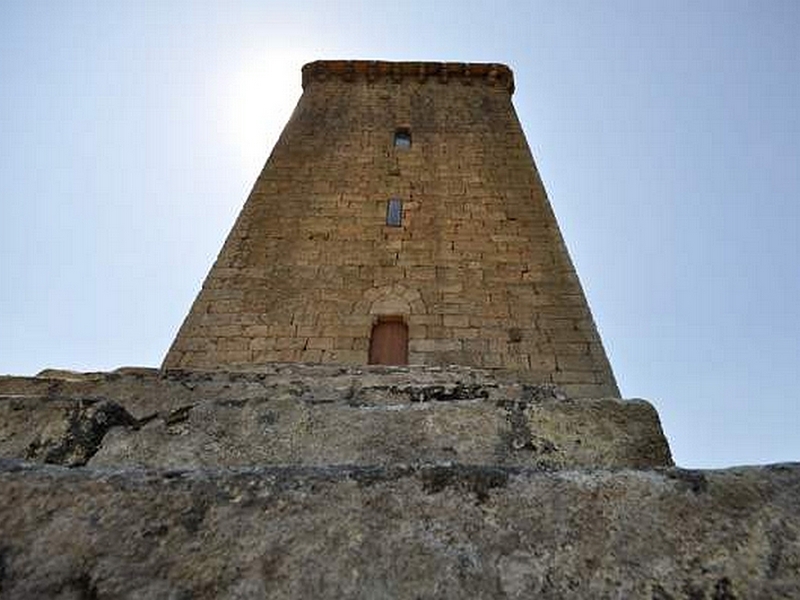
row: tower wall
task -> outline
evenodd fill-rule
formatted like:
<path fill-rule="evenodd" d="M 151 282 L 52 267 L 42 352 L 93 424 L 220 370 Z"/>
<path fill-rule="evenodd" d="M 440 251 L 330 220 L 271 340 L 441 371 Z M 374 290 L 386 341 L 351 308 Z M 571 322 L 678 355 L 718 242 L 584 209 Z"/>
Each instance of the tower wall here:
<path fill-rule="evenodd" d="M 400 317 L 408 327 L 408 359 L 411 364 L 452 364 L 509 369 L 532 381 L 558 383 L 574 396 L 618 396 L 617 387 L 586 301 L 511 102 L 514 84 L 511 71 L 503 65 L 324 61 L 303 67 L 304 91 L 163 363 L 166 368 L 217 368 L 277 361 L 366 364 L 373 325 L 384 316 Z M 387 200 L 402 199 L 402 227 L 387 226 Z M 394 135 L 398 128 L 411 134 L 410 148 L 394 147 Z"/>

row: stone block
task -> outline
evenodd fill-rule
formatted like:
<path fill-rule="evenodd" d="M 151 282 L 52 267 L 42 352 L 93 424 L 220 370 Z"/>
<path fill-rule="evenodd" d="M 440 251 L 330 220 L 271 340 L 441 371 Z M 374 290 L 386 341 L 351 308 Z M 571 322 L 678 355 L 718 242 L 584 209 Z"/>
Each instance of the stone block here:
<path fill-rule="evenodd" d="M 447 314 L 443 316 L 443 325 L 446 327 L 461 328 L 465 328 L 469 326 L 470 317 L 466 315 L 457 315 Z"/>
<path fill-rule="evenodd" d="M 46 597 L 215 597 L 327 598 L 424 597 L 435 588 L 440 598 L 505 598 L 582 599 L 594 597 L 659 598 L 792 598 L 800 596 L 800 466 L 788 465 L 703 472 L 677 469 L 568 471 L 548 472 L 532 468 L 448 464 L 426 465 L 307 467 L 288 466 L 190 472 L 178 469 L 70 469 L 0 461 L 0 535 L 4 542 L 3 596 L 11 600 Z"/>

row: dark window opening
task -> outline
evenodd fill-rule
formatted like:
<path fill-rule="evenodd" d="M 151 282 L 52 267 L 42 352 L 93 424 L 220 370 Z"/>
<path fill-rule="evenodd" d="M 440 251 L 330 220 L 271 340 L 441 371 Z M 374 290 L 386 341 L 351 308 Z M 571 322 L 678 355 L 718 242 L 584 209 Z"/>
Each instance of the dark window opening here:
<path fill-rule="evenodd" d="M 401 227 L 403 214 L 402 207 L 402 201 L 398 198 L 393 198 L 388 201 L 386 216 L 386 225 L 394 227 Z"/>
<path fill-rule="evenodd" d="M 399 128 L 395 131 L 394 138 L 394 144 L 395 148 L 405 149 L 409 149 L 411 146 L 411 131 L 407 128 Z"/>

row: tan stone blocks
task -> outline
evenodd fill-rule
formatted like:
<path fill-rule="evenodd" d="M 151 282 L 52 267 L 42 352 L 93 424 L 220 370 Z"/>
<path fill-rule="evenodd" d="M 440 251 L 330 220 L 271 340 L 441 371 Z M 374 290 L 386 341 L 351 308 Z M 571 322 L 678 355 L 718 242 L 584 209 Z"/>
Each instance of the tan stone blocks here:
<path fill-rule="evenodd" d="M 576 371 L 556 371 L 552 373 L 552 381 L 557 384 L 572 384 L 601 383 L 603 376 L 601 373 L 587 370 L 580 371 L 574 370 Z"/>
<path fill-rule="evenodd" d="M 556 355 L 556 362 L 558 370 L 563 371 L 594 370 L 598 368 L 599 366 L 595 357 L 587 354 L 580 355 L 574 354 L 569 355 Z"/>
<path fill-rule="evenodd" d="M 276 362 L 295 362 L 300 361 L 303 353 L 302 349 L 298 348 L 286 348 L 282 349 L 275 350 Z"/>
<path fill-rule="evenodd" d="M 443 317 L 443 325 L 446 327 L 452 327 L 465 328 L 470 325 L 470 317 L 466 315 L 458 314 L 444 314 Z"/>
<path fill-rule="evenodd" d="M 434 253 L 433 249 L 421 250 L 408 250 L 404 249 L 396 254 L 396 258 L 394 264 L 404 267 L 425 267 L 434 264 Z"/>
<path fill-rule="evenodd" d="M 405 267 L 403 270 L 404 278 L 410 281 L 433 281 L 436 277 L 435 267 L 431 266 L 418 266 L 416 267 Z M 404 264 L 401 259 L 398 264 Z M 401 258 L 404 256 L 401 253 Z"/>
<path fill-rule="evenodd" d="M 447 297 L 444 295 L 453 295 L 450 297 L 460 297 L 464 292 L 464 284 L 463 280 L 451 282 L 438 286 L 438 290 L 443 296 L 441 297 Z M 437 279 L 439 279 L 439 271 L 437 268 Z"/>
<path fill-rule="evenodd" d="M 359 331 L 363 331 L 364 328 L 369 328 L 373 322 L 373 317 L 366 313 L 361 314 L 354 314 L 340 315 L 338 321 L 340 323 L 344 326 L 349 326 L 360 327 Z"/>
<path fill-rule="evenodd" d="M 510 310 L 507 302 L 492 301 L 490 298 L 489 302 L 481 307 L 481 314 L 491 317 L 497 317 L 508 318 L 510 314 Z"/>
<path fill-rule="evenodd" d="M 368 350 L 370 343 L 370 339 L 367 337 L 362 337 L 358 338 L 353 338 L 353 350 L 362 351 L 366 352 Z"/>
<path fill-rule="evenodd" d="M 431 339 L 411 339 L 409 342 L 409 351 L 412 353 L 417 353 L 434 352 L 437 348 L 436 341 Z"/>
<path fill-rule="evenodd" d="M 551 354 L 541 354 L 533 352 L 528 355 L 528 360 L 531 369 L 549 373 L 555 371 L 556 367 L 556 357 Z"/>
<path fill-rule="evenodd" d="M 265 325 L 251 325 L 243 328 L 243 336 L 253 339 L 261 339 L 266 338 L 269 334 L 269 326 Z"/>
<path fill-rule="evenodd" d="M 238 325 L 223 325 L 221 326 L 210 326 L 206 328 L 208 337 L 215 338 L 236 337 L 243 334 L 243 328 Z"/>
<path fill-rule="evenodd" d="M 452 335 L 456 338 L 461 340 L 474 339 L 480 337 L 482 333 L 480 329 L 472 327 L 456 327 L 452 329 Z"/>
<path fill-rule="evenodd" d="M 322 336 L 335 338 L 336 337 L 347 337 L 356 338 L 368 335 L 371 329 L 371 320 L 370 324 L 361 326 L 357 325 L 336 325 L 324 326 L 319 330 Z"/>
<path fill-rule="evenodd" d="M 508 350 L 509 344 L 508 337 L 506 332 L 501 332 L 495 337 L 487 338 L 488 348 L 488 354 L 493 355 L 500 355 L 506 353 Z"/>
<path fill-rule="evenodd" d="M 568 356 L 571 355 L 589 355 L 591 352 L 592 344 L 589 342 L 562 342 L 560 343 L 556 343 L 552 345 L 554 352 L 558 355 Z"/>
<path fill-rule="evenodd" d="M 334 348 L 334 344 L 335 338 L 331 337 L 311 337 L 306 340 L 305 348 L 310 349 L 314 349 L 329 350 Z"/>
<path fill-rule="evenodd" d="M 411 323 L 406 320 L 406 324 L 408 328 L 409 339 L 421 338 L 425 338 L 429 337 L 428 328 L 429 326 Z"/>
<path fill-rule="evenodd" d="M 346 364 L 366 364 L 368 357 L 366 351 L 350 350 L 330 350 L 328 351 L 323 351 L 321 362 L 326 362 Z"/>
<path fill-rule="evenodd" d="M 545 318 L 568 319 L 581 319 L 590 316 L 585 305 L 570 305 L 566 303 L 554 304 L 550 303 L 545 305 L 537 305 L 536 311 L 537 321 Z"/>
<path fill-rule="evenodd" d="M 513 370 L 527 370 L 531 368 L 529 357 L 527 354 L 501 354 L 500 357 L 502 367 Z"/>
<path fill-rule="evenodd" d="M 185 351 L 212 352 L 216 352 L 217 346 L 216 339 L 197 337 L 195 338 L 188 338 L 184 343 L 182 349 Z"/>
<path fill-rule="evenodd" d="M 499 328 L 508 323 L 507 319 L 495 316 L 490 317 L 483 315 L 470 315 L 468 318 L 469 326 L 486 330 Z"/>
<path fill-rule="evenodd" d="M 537 319 L 537 326 L 543 330 L 552 332 L 571 331 L 577 331 L 578 329 L 577 320 L 568 318 L 556 318 L 542 317 Z"/>
<path fill-rule="evenodd" d="M 558 329 L 554 330 L 542 328 L 541 331 L 548 341 L 553 342 L 584 342 L 590 339 L 586 332 L 575 329 Z"/>
<path fill-rule="evenodd" d="M 408 322 L 409 326 L 419 325 L 430 326 L 441 326 L 443 321 L 443 316 L 434 314 L 413 314 L 408 316 Z"/>
<path fill-rule="evenodd" d="M 271 337 L 291 337 L 296 335 L 297 330 L 297 326 L 290 324 L 284 324 L 276 323 L 268 326 L 268 335 Z"/>
<path fill-rule="evenodd" d="M 302 350 L 306 343 L 306 338 L 292 337 L 275 337 L 275 349 L 280 350 L 284 350 L 295 349 Z"/>
<path fill-rule="evenodd" d="M 506 284 L 512 284 L 522 281 L 522 269 L 517 267 L 518 268 L 497 265 L 495 268 L 484 270 L 484 279 L 489 285 Z"/>
<path fill-rule="evenodd" d="M 461 341 L 456 339 L 436 339 L 430 341 L 433 341 L 433 347 L 435 352 L 439 352 L 458 351 L 462 349 Z"/>
<path fill-rule="evenodd" d="M 323 349 L 306 349 L 301 352 L 299 359 L 300 361 L 305 362 L 317 363 L 322 362 L 323 353 Z"/>
<path fill-rule="evenodd" d="M 354 342 L 356 338 L 348 337 L 337 337 L 333 339 L 333 349 L 338 350 L 352 350 Z"/>
<path fill-rule="evenodd" d="M 233 300 L 218 300 L 212 303 L 208 308 L 208 312 L 212 314 L 219 313 L 235 314 L 238 312 L 241 305 L 241 301 Z"/>
<path fill-rule="evenodd" d="M 262 350 L 251 350 L 249 361 L 254 365 L 280 361 L 279 360 L 279 352 L 273 349 L 266 349 Z"/>
<path fill-rule="evenodd" d="M 434 354 L 426 352 L 419 352 L 409 351 L 409 365 L 429 365 L 434 364 L 433 359 Z"/>
<path fill-rule="evenodd" d="M 318 334 L 320 330 L 317 325 L 298 325 L 296 328 L 296 336 L 299 337 L 306 338 L 311 337 Z"/>
<path fill-rule="evenodd" d="M 431 312 L 442 315 L 442 319 L 446 316 L 470 314 L 470 313 L 475 314 L 480 312 L 480 308 L 465 302 L 463 298 L 457 298 L 458 301 L 446 302 L 437 302 L 431 306 Z"/>
<path fill-rule="evenodd" d="M 230 350 L 228 351 L 218 351 L 213 358 L 221 357 L 219 359 L 224 361 L 224 364 L 230 364 L 234 365 L 239 364 L 246 364 L 250 362 L 250 350 Z M 205 367 L 212 366 L 206 358 Z"/>
<path fill-rule="evenodd" d="M 274 350 L 276 345 L 277 338 L 269 337 L 253 337 L 249 339 L 249 349 L 253 351 Z"/>

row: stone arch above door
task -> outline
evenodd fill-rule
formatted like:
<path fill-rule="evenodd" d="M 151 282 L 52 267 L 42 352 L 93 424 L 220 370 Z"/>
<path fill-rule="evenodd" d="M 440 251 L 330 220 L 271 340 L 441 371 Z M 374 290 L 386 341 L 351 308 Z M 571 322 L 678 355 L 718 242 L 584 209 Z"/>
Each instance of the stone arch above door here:
<path fill-rule="evenodd" d="M 422 314 L 426 313 L 426 307 L 418 290 L 398 284 L 373 288 L 366 291 L 354 308 L 355 314 L 386 315 L 403 315 Z"/>

